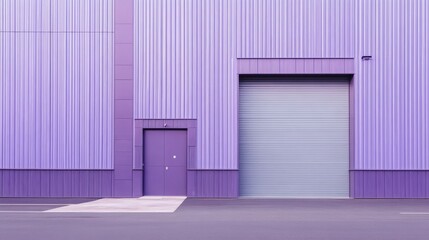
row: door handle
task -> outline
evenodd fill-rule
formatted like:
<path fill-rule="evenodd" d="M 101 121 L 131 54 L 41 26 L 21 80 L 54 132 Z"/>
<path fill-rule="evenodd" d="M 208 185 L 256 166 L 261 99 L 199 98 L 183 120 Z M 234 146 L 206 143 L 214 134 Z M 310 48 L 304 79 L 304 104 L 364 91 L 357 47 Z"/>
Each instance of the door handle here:
<path fill-rule="evenodd" d="M 168 170 L 168 166 L 167 167 L 166 165 L 165 170 Z"/>

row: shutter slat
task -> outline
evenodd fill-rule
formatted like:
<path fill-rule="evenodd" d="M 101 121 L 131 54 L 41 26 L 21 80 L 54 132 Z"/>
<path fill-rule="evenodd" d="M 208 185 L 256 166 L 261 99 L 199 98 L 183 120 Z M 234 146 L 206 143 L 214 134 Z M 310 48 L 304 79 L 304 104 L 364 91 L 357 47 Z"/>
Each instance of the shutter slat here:
<path fill-rule="evenodd" d="M 348 174 L 349 166 L 349 85 L 347 80 L 341 81 L 302 81 L 290 79 L 286 81 L 252 81 L 240 83 L 240 119 L 239 123 L 240 139 L 240 192 L 241 196 L 315 198 L 349 197 L 349 178 Z"/>

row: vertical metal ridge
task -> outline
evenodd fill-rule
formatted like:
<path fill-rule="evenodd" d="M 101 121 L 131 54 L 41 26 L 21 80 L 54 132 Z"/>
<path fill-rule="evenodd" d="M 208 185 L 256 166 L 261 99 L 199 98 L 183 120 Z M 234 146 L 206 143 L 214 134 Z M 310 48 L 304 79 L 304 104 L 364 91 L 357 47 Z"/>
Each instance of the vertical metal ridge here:
<path fill-rule="evenodd" d="M 353 9 L 350 5 L 354 2 L 348 1 L 337 8 L 330 0 L 319 4 L 322 8 L 310 7 L 311 2 L 294 1 L 285 3 L 281 1 L 213 1 L 209 0 L 199 1 L 146 1 L 136 0 L 134 13 L 139 22 L 135 27 L 135 62 L 138 67 L 134 67 L 135 91 L 135 106 L 134 110 L 136 118 L 198 118 L 198 168 L 220 169 L 224 168 L 237 169 L 237 125 L 237 91 L 235 58 L 240 57 L 353 57 L 353 51 L 345 48 L 344 39 L 346 34 L 353 35 L 351 23 L 346 27 L 339 23 L 324 31 L 312 31 L 321 27 L 321 16 L 333 16 L 324 26 L 331 26 L 332 21 L 343 22 Z M 336 46 L 326 53 L 323 52 L 334 38 L 341 48 L 338 52 Z M 279 7 L 297 17 L 299 21 L 283 14 Z M 293 32 L 298 36 L 298 40 L 290 36 Z M 322 10 L 327 12 L 322 15 Z M 323 37 L 324 41 L 318 41 Z M 295 44 L 299 45 L 297 50 Z"/>
<path fill-rule="evenodd" d="M 135 66 L 135 116 L 139 118 L 198 118 L 198 168 L 237 168 L 236 97 L 237 89 L 235 58 L 341 58 L 356 57 L 356 73 L 354 77 L 356 129 L 355 169 L 429 169 L 428 156 L 429 141 L 428 114 L 428 64 L 429 48 L 427 44 L 429 28 L 428 21 L 429 4 L 423 0 L 371 1 L 367 0 L 283 1 L 228 1 L 198 0 L 184 1 L 147 1 L 135 0 L 135 13 L 139 22 L 135 26 Z M 101 1 L 34 1 L 30 4 L 19 4 L 15 1 L 7 0 L 0 3 L 1 84 L 1 139 L 0 168 L 112 168 L 112 91 L 113 21 L 113 0 Z M 373 61 L 362 62 L 360 56 L 373 55 Z M 53 63 L 51 70 L 47 70 L 49 60 Z M 50 34 L 53 44 L 47 44 Z M 51 85 L 41 79 L 51 79 Z"/>
<path fill-rule="evenodd" d="M 112 19 L 113 0 L 101 1 L 52 1 L 36 0 L 29 3 L 7 0 L 0 3 L 0 64 L 1 68 L 0 81 L 0 107 L 1 125 L 0 138 L 3 145 L 0 149 L 0 168 L 18 169 L 113 169 L 112 152 L 112 134 L 113 74 L 113 28 Z"/>
<path fill-rule="evenodd" d="M 355 95 L 355 169 L 428 169 L 429 165 L 427 161 L 429 145 L 428 112 L 425 106 L 429 104 L 427 79 L 428 51 L 427 41 L 429 29 L 427 24 L 429 4 L 422 0 L 398 0 L 383 2 L 365 0 L 285 1 L 243 1 L 214 1 L 210 0 L 185 2 L 155 1 L 136 1 L 135 14 L 145 20 L 136 25 L 135 44 L 139 66 L 144 67 L 145 73 L 135 66 L 135 117 L 140 118 L 198 118 L 198 168 L 237 168 L 237 146 L 236 99 L 238 88 L 234 58 L 355 58 L 355 75 L 353 80 Z M 169 88 L 170 97 L 165 95 L 166 88 L 165 84 L 184 84 L 186 88 Z M 164 75 L 181 68 L 186 69 L 186 74 Z M 373 55 L 373 61 L 364 62 L 359 58 L 363 55 Z M 178 6 L 188 14 L 179 14 Z M 189 45 L 181 43 L 183 35 Z M 179 26 L 171 24 L 173 17 Z M 174 45 L 164 47 L 167 42 Z M 144 4 L 152 8 L 143 8 Z"/>
<path fill-rule="evenodd" d="M 398 0 L 384 2 L 361 0 L 355 13 L 358 19 L 356 23 L 358 40 L 355 50 L 357 54 L 356 63 L 358 69 L 354 80 L 356 95 L 355 107 L 356 111 L 355 129 L 357 138 L 355 169 L 382 169 L 399 170 L 404 169 L 413 170 L 429 168 L 428 155 L 429 142 L 427 138 L 429 134 L 427 114 L 427 107 L 429 99 L 426 95 L 429 91 L 427 83 L 428 51 L 426 42 L 429 29 L 428 24 L 424 21 L 429 13 L 428 4 L 420 0 L 406 1 Z M 373 55 L 373 61 L 362 61 L 359 57 L 363 55 Z"/>

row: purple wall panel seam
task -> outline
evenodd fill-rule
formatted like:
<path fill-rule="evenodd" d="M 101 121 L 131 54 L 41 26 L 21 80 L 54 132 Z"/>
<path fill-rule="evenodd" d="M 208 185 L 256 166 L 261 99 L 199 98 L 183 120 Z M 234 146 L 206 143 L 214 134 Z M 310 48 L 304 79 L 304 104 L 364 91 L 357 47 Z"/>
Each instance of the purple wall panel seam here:
<path fill-rule="evenodd" d="M 314 57 L 305 57 L 301 58 L 289 57 L 279 57 L 275 58 L 265 57 L 256 57 L 252 58 L 240 57 L 235 58 L 239 61 L 258 60 L 258 61 L 271 60 L 281 60 L 279 61 L 286 60 L 349 60 L 353 62 L 354 64 L 354 59 L 353 57 L 339 58 L 326 57 L 322 58 Z"/>
<path fill-rule="evenodd" d="M 353 69 L 348 69 L 348 72 L 345 71 L 345 67 L 346 61 L 349 66 L 351 61 L 354 65 L 354 59 L 348 59 L 350 58 L 342 59 L 318 58 L 302 58 L 298 59 L 294 58 L 277 58 L 275 59 L 257 58 L 252 59 L 256 61 L 258 65 L 257 69 L 242 67 L 248 64 L 249 59 L 237 59 L 237 66 L 241 66 L 239 70 L 239 74 L 256 74 L 254 73 L 265 74 L 269 73 L 274 74 L 354 74 Z M 334 66 L 327 69 L 316 72 L 314 68 L 314 61 L 318 59 L 318 63 L 328 66 Z M 291 68 L 293 69 L 282 67 L 285 65 L 291 65 L 292 63 L 295 67 Z M 296 67 L 297 62 L 299 66 Z M 274 63 L 273 60 L 277 60 Z M 307 68 L 306 66 L 312 66 Z"/>
<path fill-rule="evenodd" d="M 115 72 L 114 111 L 114 140 L 114 165 L 115 169 L 113 186 L 114 190 L 114 196 L 119 197 L 129 197 L 133 196 L 135 176 L 133 172 L 133 148 L 132 143 L 134 139 L 134 82 L 133 78 L 134 50 L 133 48 L 134 44 L 133 29 L 134 25 L 133 20 L 134 0 L 115 0 L 115 54 L 114 56 Z M 124 146 L 119 144 L 121 140 L 131 142 L 130 150 L 124 152 Z"/>

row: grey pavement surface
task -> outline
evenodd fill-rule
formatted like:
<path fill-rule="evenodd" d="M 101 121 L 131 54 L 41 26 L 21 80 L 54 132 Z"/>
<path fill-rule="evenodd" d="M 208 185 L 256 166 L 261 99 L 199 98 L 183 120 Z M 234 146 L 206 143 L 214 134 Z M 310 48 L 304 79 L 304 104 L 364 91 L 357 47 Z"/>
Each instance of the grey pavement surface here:
<path fill-rule="evenodd" d="M 114 239 L 124 240 L 133 239 L 185 239 L 189 240 L 196 239 L 264 239 L 324 239 L 328 240 L 381 239 L 397 240 L 416 239 L 429 239 L 429 199 L 341 200 L 243 199 L 187 199 L 175 213 L 57 213 L 37 212 L 71 203 L 90 200 L 65 199 L 49 200 L 38 199 L 34 200 L 30 199 L 0 199 L 0 240 L 37 239 L 101 239 L 105 240 Z M 42 204 L 40 205 L 18 205 L 23 204 Z M 59 205 L 41 205 L 45 203 Z"/>

